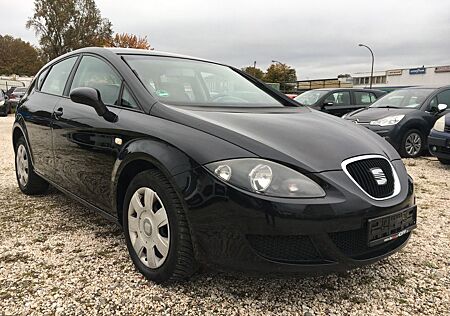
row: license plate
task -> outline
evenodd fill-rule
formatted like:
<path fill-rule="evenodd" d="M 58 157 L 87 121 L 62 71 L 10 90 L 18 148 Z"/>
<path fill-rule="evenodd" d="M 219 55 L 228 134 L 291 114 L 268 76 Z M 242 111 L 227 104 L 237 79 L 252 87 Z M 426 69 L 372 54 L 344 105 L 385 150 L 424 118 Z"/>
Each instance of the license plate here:
<path fill-rule="evenodd" d="M 390 214 L 368 220 L 368 246 L 371 247 L 396 239 L 410 232 L 416 227 L 417 213 L 417 205 L 409 208 Z"/>

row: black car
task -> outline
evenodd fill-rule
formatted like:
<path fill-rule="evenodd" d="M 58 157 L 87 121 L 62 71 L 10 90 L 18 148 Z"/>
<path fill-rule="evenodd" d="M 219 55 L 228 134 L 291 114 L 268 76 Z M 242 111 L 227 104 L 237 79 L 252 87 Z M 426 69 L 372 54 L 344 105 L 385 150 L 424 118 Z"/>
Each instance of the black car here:
<path fill-rule="evenodd" d="M 449 112 L 450 98 L 450 86 L 437 87 L 417 87 L 401 89 L 392 92 L 377 101 L 368 108 L 355 111 L 343 117 L 344 118 L 366 127 L 383 137 L 395 147 L 402 157 L 410 158 L 420 156 L 423 151 L 427 148 L 426 141 L 431 129 L 438 118 Z"/>
<path fill-rule="evenodd" d="M 432 129 L 428 138 L 428 142 L 429 150 L 433 155 L 437 157 L 439 161 L 443 164 L 450 164 L 450 113 L 438 119 Z"/>
<path fill-rule="evenodd" d="M 7 115 L 10 113 L 10 104 L 9 104 L 7 95 L 0 89 L 0 115 L 6 116 Z"/>
<path fill-rule="evenodd" d="M 341 89 L 318 89 L 307 91 L 294 98 L 294 100 L 301 104 L 333 115 L 340 116 L 358 109 L 367 107 L 381 97 L 387 93 L 383 91 L 374 89 L 365 89 L 343 88 Z"/>
<path fill-rule="evenodd" d="M 9 98 L 9 105 L 11 110 L 15 111 L 16 108 L 21 99 L 27 91 L 29 89 L 26 87 L 16 87 L 15 89 L 10 92 L 8 96 Z"/>
<path fill-rule="evenodd" d="M 185 278 L 191 275 L 199 263 L 239 270 L 285 273 L 338 271 L 372 263 L 392 254 L 405 245 L 417 221 L 413 183 L 396 151 L 386 142 L 366 129 L 349 122 L 302 106 L 250 76 L 233 67 L 199 59 L 145 50 L 86 48 L 69 53 L 50 62 L 36 76 L 29 91 L 19 105 L 13 129 L 17 180 L 20 188 L 25 194 L 43 194 L 50 184 L 93 209 L 122 225 L 130 255 L 137 269 L 151 280 L 161 281 Z"/>

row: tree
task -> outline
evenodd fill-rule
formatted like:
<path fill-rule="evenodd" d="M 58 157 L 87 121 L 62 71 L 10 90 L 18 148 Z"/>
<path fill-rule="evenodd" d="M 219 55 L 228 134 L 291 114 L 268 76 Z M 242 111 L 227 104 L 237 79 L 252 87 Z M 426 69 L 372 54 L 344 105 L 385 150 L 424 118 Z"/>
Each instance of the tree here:
<path fill-rule="evenodd" d="M 43 64 L 39 56 L 38 50 L 29 43 L 24 41 L 19 38 L 14 38 L 10 35 L 0 36 L 0 74 L 9 75 L 14 74 L 30 76 L 35 75 L 42 66 Z"/>
<path fill-rule="evenodd" d="M 248 74 L 253 76 L 254 77 L 258 79 L 263 80 L 264 76 L 264 72 L 260 69 L 253 66 L 250 66 L 246 67 L 241 69 L 241 70 Z"/>
<path fill-rule="evenodd" d="M 35 0 L 34 4 L 35 8 L 33 17 L 29 18 L 26 24 L 26 28 L 33 28 L 36 34 L 39 38 L 39 43 L 45 57 L 49 60 L 68 52 L 79 48 L 91 46 L 104 46 L 111 42 L 112 32 L 112 25 L 110 21 L 102 18 L 99 10 L 96 5 L 94 0 Z"/>
<path fill-rule="evenodd" d="M 115 47 L 132 48 L 152 50 L 154 49 L 150 47 L 150 44 L 147 39 L 147 36 L 141 37 L 136 37 L 138 36 L 132 34 L 124 33 L 121 34 L 117 33 L 112 40 L 110 44 L 111 47 Z"/>
<path fill-rule="evenodd" d="M 273 63 L 275 64 L 271 64 L 269 68 L 268 68 L 264 77 L 264 81 L 266 82 L 277 83 L 291 83 L 296 82 L 297 78 L 295 69 L 294 69 L 287 65 L 282 63 Z"/>

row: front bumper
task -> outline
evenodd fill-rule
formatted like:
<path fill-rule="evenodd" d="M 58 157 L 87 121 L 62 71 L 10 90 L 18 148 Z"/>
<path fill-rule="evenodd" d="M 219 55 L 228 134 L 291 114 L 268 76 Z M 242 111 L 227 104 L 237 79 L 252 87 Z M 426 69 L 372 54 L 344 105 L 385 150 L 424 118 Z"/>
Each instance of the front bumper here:
<path fill-rule="evenodd" d="M 406 234 L 394 240 L 372 247 L 367 246 L 367 227 L 369 219 L 392 213 L 413 206 L 415 202 L 412 180 L 405 175 L 400 179 L 403 189 L 399 195 L 384 201 L 373 201 L 357 188 L 342 171 L 332 171 L 316 175 L 320 179 L 326 178 L 330 185 L 326 187 L 327 197 L 319 199 L 287 199 L 263 197 L 234 188 L 217 180 L 201 167 L 191 173 L 178 175 L 175 180 L 183 190 L 196 256 L 200 262 L 222 268 L 249 272 L 294 273 L 320 273 L 345 270 L 375 262 L 397 251 L 406 244 L 410 234 Z M 400 160 L 392 163 L 402 164 Z M 343 184 L 338 188 L 337 183 Z"/>
<path fill-rule="evenodd" d="M 401 140 L 401 133 L 397 130 L 397 126 L 396 125 L 388 126 L 380 126 L 367 124 L 363 123 L 365 124 L 358 124 L 365 127 L 374 132 L 385 139 L 387 141 L 398 151 L 400 146 Z"/>
<path fill-rule="evenodd" d="M 428 138 L 428 145 L 430 153 L 435 156 L 442 159 L 449 159 L 450 161 L 450 133 L 448 132 L 440 132 L 433 130 L 432 129 Z"/>

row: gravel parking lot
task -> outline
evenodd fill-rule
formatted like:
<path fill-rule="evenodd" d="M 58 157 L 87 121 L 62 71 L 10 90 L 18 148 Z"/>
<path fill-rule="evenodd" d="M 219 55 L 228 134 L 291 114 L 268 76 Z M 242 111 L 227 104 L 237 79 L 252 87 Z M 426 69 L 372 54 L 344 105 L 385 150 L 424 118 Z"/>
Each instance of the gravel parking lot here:
<path fill-rule="evenodd" d="M 211 271 L 199 272 L 190 282 L 162 286 L 146 281 L 134 268 L 129 258 L 120 228 L 53 189 L 45 196 L 29 197 L 22 194 L 16 184 L 11 133 L 13 116 L 0 119 L 0 315 L 84 315 L 173 314 L 192 315 L 196 314 L 315 315 L 450 315 L 450 168 L 442 166 L 436 159 L 430 157 L 405 161 L 408 170 L 415 180 L 417 200 L 419 208 L 419 227 L 414 232 L 409 244 L 399 253 L 374 265 L 343 274 L 319 277 L 278 279 L 267 276 L 254 277 Z"/>

